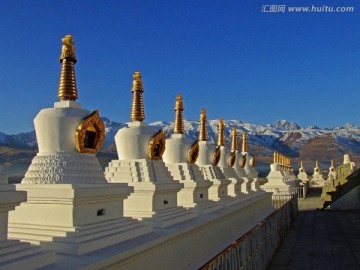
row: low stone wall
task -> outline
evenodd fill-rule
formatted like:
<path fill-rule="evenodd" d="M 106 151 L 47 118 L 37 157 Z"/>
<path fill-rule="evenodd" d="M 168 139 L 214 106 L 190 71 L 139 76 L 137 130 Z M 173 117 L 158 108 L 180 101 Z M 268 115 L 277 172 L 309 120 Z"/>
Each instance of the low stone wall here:
<path fill-rule="evenodd" d="M 266 269 L 279 245 L 285 237 L 287 232 L 289 229 L 292 221 L 296 216 L 298 212 L 297 203 L 297 198 L 293 196 L 271 215 L 265 219 L 250 231 L 230 245 L 219 254 L 199 269 L 204 270 L 211 270 L 220 269 L 224 270 L 231 269 Z"/>
<path fill-rule="evenodd" d="M 57 263 L 48 269 L 130 269 L 134 270 L 139 269 L 198 269 L 212 258 L 218 254 L 237 239 L 245 235 L 260 222 L 264 220 L 275 211 L 271 202 L 271 193 L 259 192 L 246 197 L 237 204 L 225 207 L 209 214 L 201 215 L 194 219 L 163 229 L 158 229 L 151 233 L 143 236 L 90 253 L 85 256 L 57 255 Z"/>

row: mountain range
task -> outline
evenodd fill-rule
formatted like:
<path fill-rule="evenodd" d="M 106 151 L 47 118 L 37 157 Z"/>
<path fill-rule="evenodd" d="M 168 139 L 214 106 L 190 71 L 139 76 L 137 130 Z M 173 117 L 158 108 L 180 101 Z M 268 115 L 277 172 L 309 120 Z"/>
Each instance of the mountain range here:
<path fill-rule="evenodd" d="M 317 159 L 322 170 L 327 170 L 330 165 L 330 160 L 334 159 L 336 166 L 342 164 L 343 154 L 350 154 L 352 160 L 356 163 L 360 162 L 360 127 L 349 124 L 340 127 L 326 128 L 320 128 L 316 126 L 305 127 L 301 127 L 295 123 L 284 120 L 280 120 L 268 125 L 258 125 L 244 121 L 232 120 L 224 120 L 226 144 L 230 147 L 230 133 L 232 128 L 236 128 L 239 133 L 239 147 L 241 147 L 241 132 L 246 131 L 248 135 L 249 147 L 249 152 L 256 157 L 258 170 L 264 177 L 268 172 L 274 150 L 278 151 L 292 158 L 293 166 L 296 170 L 299 166 L 299 161 L 303 160 L 306 169 L 309 174 L 312 170 Z M 0 171 L 8 175 L 17 179 L 22 177 L 26 171 L 33 157 L 37 152 L 36 136 L 34 131 L 31 132 L 9 135 L 0 132 Z M 104 168 L 110 160 L 117 158 L 114 136 L 118 130 L 126 125 L 126 123 L 118 123 L 107 118 L 103 118 L 106 129 L 106 139 L 101 150 L 97 155 Z M 184 123 L 186 135 L 195 140 L 197 139 L 199 126 L 199 121 L 185 120 Z M 215 144 L 218 133 L 218 120 L 208 120 L 208 133 L 210 142 Z M 148 125 L 163 129 L 166 137 L 171 136 L 173 129 L 173 122 L 156 121 Z"/>

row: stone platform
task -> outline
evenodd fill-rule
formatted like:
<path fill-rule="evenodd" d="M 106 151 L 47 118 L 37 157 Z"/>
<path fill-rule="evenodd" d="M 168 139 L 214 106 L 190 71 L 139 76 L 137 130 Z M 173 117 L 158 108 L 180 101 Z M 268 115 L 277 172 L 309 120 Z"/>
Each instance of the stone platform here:
<path fill-rule="evenodd" d="M 310 189 L 309 199 L 299 199 L 299 215 L 292 225 L 284 241 L 273 258 L 267 270 L 320 269 L 334 270 L 339 269 L 360 269 L 360 210 L 343 211 L 327 210 L 315 210 L 319 207 L 320 195 L 319 191 Z"/>

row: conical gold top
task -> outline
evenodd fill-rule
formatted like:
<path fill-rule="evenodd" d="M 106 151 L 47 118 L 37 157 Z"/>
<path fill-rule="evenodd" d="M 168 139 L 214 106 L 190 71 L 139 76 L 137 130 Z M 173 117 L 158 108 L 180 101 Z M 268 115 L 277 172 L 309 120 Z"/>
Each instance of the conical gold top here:
<path fill-rule="evenodd" d="M 247 133 L 244 131 L 242 134 L 242 152 L 248 152 L 248 146 Z"/>
<path fill-rule="evenodd" d="M 236 128 L 233 128 L 231 132 L 232 140 L 231 149 L 232 151 L 236 151 L 238 149 L 237 140 L 237 134 L 238 136 Z"/>
<path fill-rule="evenodd" d="M 303 168 L 303 161 L 301 159 L 300 163 L 300 167 Z"/>
<path fill-rule="evenodd" d="M 332 158 L 331 163 L 331 167 L 334 167 L 334 160 Z"/>
<path fill-rule="evenodd" d="M 182 95 L 180 94 L 178 94 L 176 98 L 175 107 L 174 112 L 175 110 L 175 116 L 174 129 L 174 133 L 181 134 L 185 133 L 184 132 L 184 123 L 183 114 L 184 108 L 183 104 Z"/>
<path fill-rule="evenodd" d="M 144 108 L 142 94 L 144 91 L 142 83 L 142 77 L 139 71 L 136 71 L 133 76 L 134 80 L 133 81 L 132 91 L 133 95 L 132 104 L 131 117 L 131 121 L 138 121 L 142 122 L 145 118 Z"/>
<path fill-rule="evenodd" d="M 58 92 L 58 98 L 61 100 L 71 100 L 75 101 L 78 97 L 76 79 L 74 66 L 77 61 L 75 54 L 75 44 L 73 40 L 71 35 L 66 35 L 62 40 L 63 45 L 62 46 L 62 52 L 60 58 L 60 62 L 62 66 L 59 85 Z"/>
<path fill-rule="evenodd" d="M 206 123 L 207 121 L 206 111 L 205 108 L 202 108 L 200 116 L 200 123 L 199 140 L 202 141 L 207 141 L 208 139 L 208 135 Z"/>
<path fill-rule="evenodd" d="M 225 145 L 224 128 L 224 121 L 221 117 L 221 119 L 219 119 L 219 123 L 218 130 L 219 131 L 218 136 L 218 146 L 223 146 Z"/>
<path fill-rule="evenodd" d="M 315 167 L 318 167 L 318 160 L 316 160 L 315 163 Z"/>

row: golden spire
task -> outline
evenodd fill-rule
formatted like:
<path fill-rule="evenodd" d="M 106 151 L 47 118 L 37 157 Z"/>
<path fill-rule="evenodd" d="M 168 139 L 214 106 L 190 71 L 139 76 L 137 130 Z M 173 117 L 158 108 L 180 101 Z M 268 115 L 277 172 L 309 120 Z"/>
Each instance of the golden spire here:
<path fill-rule="evenodd" d="M 218 130 L 219 131 L 218 136 L 218 146 L 223 146 L 225 145 L 224 130 L 224 121 L 221 117 L 221 119 L 219 119 L 219 123 Z"/>
<path fill-rule="evenodd" d="M 184 132 L 184 125 L 183 114 L 184 108 L 183 104 L 182 95 L 180 94 L 178 94 L 176 98 L 175 108 L 174 111 L 176 112 L 174 126 L 174 133 L 181 134 L 185 133 Z"/>
<path fill-rule="evenodd" d="M 75 72 L 74 66 L 77 61 L 75 54 L 75 44 L 73 40 L 71 35 L 66 35 L 62 40 L 63 45 L 62 46 L 62 52 L 60 58 L 60 62 L 62 66 L 59 85 L 58 92 L 58 98 L 61 100 L 71 100 L 75 101 L 78 97 L 76 81 Z"/>
<path fill-rule="evenodd" d="M 247 134 L 245 131 L 243 131 L 242 136 L 242 152 L 246 152 L 248 151 L 248 147 Z"/>
<path fill-rule="evenodd" d="M 142 77 L 139 71 L 136 71 L 133 76 L 134 80 L 133 81 L 132 91 L 133 95 L 132 104 L 131 117 L 131 121 L 143 121 L 145 118 L 144 107 L 143 103 L 142 94 L 144 91 L 142 83 Z"/>
<path fill-rule="evenodd" d="M 238 149 L 237 140 L 237 134 L 238 136 L 236 128 L 232 128 L 231 134 L 232 138 L 231 150 L 234 151 L 236 151 Z"/>
<path fill-rule="evenodd" d="M 207 121 L 206 112 L 205 108 L 202 108 L 201 110 L 200 119 L 200 123 L 199 140 L 202 141 L 207 141 L 208 139 L 208 135 L 206 123 Z"/>
<path fill-rule="evenodd" d="M 318 167 L 318 160 L 316 160 L 315 163 L 315 167 Z"/>
<path fill-rule="evenodd" d="M 332 158 L 331 163 L 331 167 L 334 167 L 334 160 Z"/>
<path fill-rule="evenodd" d="M 300 167 L 303 168 L 303 161 L 301 159 L 300 163 Z"/>

